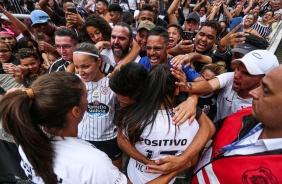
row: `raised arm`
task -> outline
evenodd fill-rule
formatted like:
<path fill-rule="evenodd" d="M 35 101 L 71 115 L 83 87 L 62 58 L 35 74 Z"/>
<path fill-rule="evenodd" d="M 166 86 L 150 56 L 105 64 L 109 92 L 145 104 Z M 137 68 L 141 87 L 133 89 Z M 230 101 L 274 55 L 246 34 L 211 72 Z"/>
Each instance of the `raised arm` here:
<path fill-rule="evenodd" d="M 43 11 L 47 13 L 52 20 L 54 13 L 52 9 L 47 6 L 48 5 L 48 1 L 50 0 L 40 0 L 38 4 L 38 5 L 41 9 Z"/>
<path fill-rule="evenodd" d="M 18 19 L 12 14 L 9 11 L 5 10 L 1 5 L 0 7 L 0 13 L 3 13 L 13 24 L 18 30 L 20 30 L 24 37 L 28 37 L 31 38 L 31 34 L 26 26 Z"/>
<path fill-rule="evenodd" d="M 167 12 L 168 14 L 168 15 L 169 24 L 176 23 L 174 24 L 178 24 L 178 21 L 175 15 L 175 12 L 180 4 L 180 0 L 174 0 L 170 6 Z"/>

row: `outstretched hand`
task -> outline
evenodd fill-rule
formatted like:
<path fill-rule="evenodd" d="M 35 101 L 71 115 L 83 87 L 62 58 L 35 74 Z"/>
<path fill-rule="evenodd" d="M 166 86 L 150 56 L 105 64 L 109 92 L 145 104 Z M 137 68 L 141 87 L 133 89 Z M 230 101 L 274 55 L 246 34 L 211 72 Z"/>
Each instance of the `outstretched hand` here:
<path fill-rule="evenodd" d="M 220 42 L 219 46 L 226 47 L 228 46 L 241 44 L 245 43 L 245 39 L 246 39 L 244 36 L 244 32 L 235 32 L 243 25 L 242 23 L 238 25 L 230 32 L 224 37 L 220 40 Z"/>

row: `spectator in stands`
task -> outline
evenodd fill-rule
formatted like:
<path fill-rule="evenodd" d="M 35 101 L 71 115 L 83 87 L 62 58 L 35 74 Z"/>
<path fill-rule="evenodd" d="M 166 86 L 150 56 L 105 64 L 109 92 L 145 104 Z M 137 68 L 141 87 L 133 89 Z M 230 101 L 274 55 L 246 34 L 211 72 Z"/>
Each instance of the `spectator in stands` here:
<path fill-rule="evenodd" d="M 138 26 L 136 36 L 136 42 L 140 45 L 141 49 L 140 54 L 139 52 L 140 57 L 143 57 L 147 55 L 146 53 L 146 49 L 148 34 L 151 29 L 155 27 L 155 26 L 151 21 L 145 20 L 147 21 L 142 21 Z"/>
<path fill-rule="evenodd" d="M 31 14 L 32 27 L 34 27 L 42 34 L 44 42 L 41 42 L 42 47 L 41 51 L 50 52 L 48 51 L 56 52 L 56 51 L 53 46 L 55 43 L 55 31 L 58 30 L 58 27 L 56 27 L 47 14 L 41 10 L 34 10 Z"/>
<path fill-rule="evenodd" d="M 274 15 L 274 12 L 270 10 L 269 10 L 265 12 L 264 13 L 262 17 L 261 21 L 257 22 L 258 23 L 251 26 L 254 30 L 255 30 L 264 38 L 268 40 L 270 39 L 269 34 L 271 33 L 272 29 L 269 24 L 268 22 L 271 20 Z"/>
<path fill-rule="evenodd" d="M 29 31 L 27 27 L 18 19 L 11 13 L 5 9 L 1 6 L 0 7 L 0 13 L 4 13 L 3 14 L 0 19 L 1 23 L 2 23 L 4 28 L 6 28 L 10 30 L 14 33 L 17 40 L 18 40 L 23 37 L 32 37 L 32 35 Z"/>
<path fill-rule="evenodd" d="M 38 55 L 33 49 L 29 48 L 22 48 L 17 51 L 16 56 L 20 63 L 19 67 L 14 65 L 10 65 L 9 69 L 9 74 L 12 75 L 19 84 L 23 84 L 25 87 L 29 87 L 39 76 L 45 73 L 46 69 L 42 67 L 41 66 L 40 60 Z"/>
<path fill-rule="evenodd" d="M 249 14 L 248 14 L 244 20 L 244 26 L 243 31 L 247 34 L 251 34 L 261 37 L 260 33 L 258 33 L 254 28 L 253 30 L 252 25 L 256 23 L 258 21 L 255 19 L 255 15 L 251 13 Z"/>
<path fill-rule="evenodd" d="M 97 11 L 96 9 L 96 13 L 100 14 L 109 24 L 111 22 L 110 17 L 110 13 L 108 12 L 108 8 L 109 4 L 107 0 L 98 0 L 96 5 Z"/>
<path fill-rule="evenodd" d="M 153 8 L 154 15 L 154 19 L 153 23 L 157 26 L 163 26 L 165 28 L 168 24 L 168 23 L 159 17 L 160 9 L 159 0 L 149 0 L 149 6 L 150 4 Z"/>
<path fill-rule="evenodd" d="M 228 117 L 223 121 L 219 122 L 218 127 L 220 128 L 214 138 L 212 145 L 202 157 L 196 169 L 192 184 L 201 182 L 206 183 L 216 181 L 219 183 L 229 183 L 232 179 L 232 182 L 237 183 L 262 180 L 267 183 L 274 181 L 278 183 L 282 182 L 280 174 L 281 166 L 279 163 L 281 159 L 281 144 L 282 140 L 281 129 L 281 104 L 282 100 L 281 93 L 281 77 L 282 67 L 278 66 L 267 73 L 258 87 L 249 92 L 253 98 L 252 103 L 253 107 L 244 109 Z M 234 171 L 234 163 L 237 167 Z"/>
<path fill-rule="evenodd" d="M 110 48 L 110 44 L 111 32 L 112 30 L 110 26 L 106 21 L 106 20 L 96 14 L 93 14 L 88 17 L 83 25 L 82 29 L 82 33 L 83 41 L 86 42 L 95 43 L 93 44 L 101 43 L 103 48 L 97 47 L 100 51 L 101 50 L 104 48 Z"/>
<path fill-rule="evenodd" d="M 139 11 L 139 13 L 137 17 L 136 17 L 139 24 L 142 21 L 149 20 L 147 21 L 155 22 L 155 18 L 154 14 L 153 7 L 149 5 L 144 5 Z"/>
<path fill-rule="evenodd" d="M 202 95 L 199 97 L 197 106 L 199 106 L 202 110 L 210 119 L 212 121 L 216 115 L 217 111 L 217 97 L 218 95 L 216 91 L 211 93 Z M 213 79 L 217 76 L 221 74 L 225 73 L 225 68 L 217 64 L 206 64 L 200 72 L 204 79 L 208 81 Z"/>
<path fill-rule="evenodd" d="M 188 89 L 186 86 L 186 91 L 197 93 L 206 94 L 216 90 L 220 89 L 218 97 L 217 112 L 214 122 L 218 120 L 226 117 L 234 113 L 243 108 L 251 106 L 252 97 L 249 92 L 259 86 L 263 77 L 271 70 L 275 67 L 279 65 L 278 61 L 275 55 L 269 51 L 263 50 L 253 50 L 245 55 L 243 58 L 234 60 L 233 59 L 232 63 L 237 63 L 235 72 L 224 73 L 209 81 L 208 80 L 209 85 L 205 86 L 195 82 L 196 86 L 192 84 L 193 88 Z"/>
<path fill-rule="evenodd" d="M 210 14 L 210 6 L 211 6 L 209 1 L 204 0 L 200 0 L 196 5 L 193 10 L 193 12 L 198 12 L 198 13 L 200 17 L 200 25 L 202 25 L 202 23 L 206 21 L 207 18 Z"/>
<path fill-rule="evenodd" d="M 12 50 L 13 55 L 17 50 L 17 41 L 14 34 L 11 30 L 3 28 L 0 28 L 0 40 L 6 42 L 8 45 L 9 43 L 9 45 Z"/>
<path fill-rule="evenodd" d="M 179 43 L 181 39 L 182 31 L 183 31 L 180 25 L 176 24 L 169 24 L 166 28 L 168 32 L 169 36 L 169 44 L 168 48 L 172 48 L 174 47 Z"/>
<path fill-rule="evenodd" d="M 54 62 L 47 71 L 47 73 L 54 72 L 62 71 L 66 71 L 67 68 L 70 63 L 72 63 L 73 59 L 73 53 L 74 49 L 78 43 L 78 41 L 77 34 L 73 30 L 66 28 L 60 28 L 62 29 L 58 29 L 55 33 L 55 43 L 54 47 L 61 56 L 61 58 Z"/>
<path fill-rule="evenodd" d="M 118 4 L 110 4 L 108 8 L 108 11 L 110 15 L 110 20 L 114 27 L 119 21 L 120 23 L 122 20 L 123 11 L 120 5 Z"/>

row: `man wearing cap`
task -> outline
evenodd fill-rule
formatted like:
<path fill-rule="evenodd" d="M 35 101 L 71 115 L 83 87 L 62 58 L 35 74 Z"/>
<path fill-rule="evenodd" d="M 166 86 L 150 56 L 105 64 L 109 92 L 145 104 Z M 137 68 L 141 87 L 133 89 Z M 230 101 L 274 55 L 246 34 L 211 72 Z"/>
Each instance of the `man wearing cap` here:
<path fill-rule="evenodd" d="M 213 92 L 211 91 L 219 90 L 217 102 L 217 113 L 214 122 L 220 119 L 222 119 L 244 108 L 251 106 L 252 97 L 249 92 L 259 86 L 261 82 L 261 80 L 270 70 L 279 65 L 279 62 L 274 54 L 266 50 L 255 50 L 250 52 L 240 59 L 233 60 L 232 63 L 236 63 L 236 68 L 235 72 L 230 72 L 222 74 L 204 84 L 198 83 L 192 83 L 190 88 L 186 88 L 187 92 L 206 94 Z"/>
<path fill-rule="evenodd" d="M 56 51 L 53 46 L 55 43 L 55 32 L 58 28 L 54 25 L 50 18 L 48 14 L 41 10 L 35 10 L 31 12 L 30 16 L 32 23 L 32 25 L 31 26 L 36 28 L 42 34 L 44 42 L 40 42 L 39 45 L 41 51 L 48 52 L 56 52 Z M 44 47 L 43 45 L 44 43 Z"/>
<path fill-rule="evenodd" d="M 136 36 L 136 40 L 139 45 L 140 45 L 141 49 L 140 54 L 139 52 L 140 57 L 143 57 L 147 55 L 146 51 L 146 47 L 148 35 L 148 33 L 151 29 L 155 27 L 155 26 L 151 21 L 145 20 L 146 21 L 142 21 L 138 26 Z"/>
<path fill-rule="evenodd" d="M 260 85 L 256 88 L 250 91 L 249 95 L 253 98 L 252 103 L 252 108 L 246 108 L 233 114 L 225 119 L 213 140 L 212 146 L 203 154 L 195 170 L 195 174 L 191 184 L 202 183 L 282 183 L 281 171 L 282 167 L 281 161 L 282 157 L 282 125 L 281 118 L 282 98 L 281 87 L 282 78 L 281 74 L 282 70 L 282 66 L 277 66 L 264 76 Z M 260 69 L 256 68 L 253 72 L 260 72 Z"/>
<path fill-rule="evenodd" d="M 226 68 L 231 69 L 229 70 L 234 71 L 235 69 L 235 64 L 231 64 L 231 68 L 230 68 L 230 64 L 233 60 L 242 58 L 244 55 L 254 50 L 259 50 L 257 49 L 266 50 L 269 45 L 268 41 L 262 38 L 251 34 L 252 35 L 245 36 L 246 40 L 245 39 L 245 43 L 236 45 L 236 47 L 232 49 L 231 48 L 232 56 L 231 54 L 231 59 L 226 59 L 225 61 L 227 65 Z"/>
<path fill-rule="evenodd" d="M 184 31 L 188 31 L 194 34 L 193 38 L 194 36 L 195 38 L 195 32 L 199 29 L 200 21 L 200 17 L 198 13 L 196 12 L 192 12 L 187 16 L 186 21 L 185 20 L 183 27 L 184 25 Z M 181 1 L 179 0 L 174 0 L 172 4 L 171 4 L 169 9 L 168 10 L 168 16 L 170 25 L 172 23 L 178 24 L 178 21 L 175 15 L 175 11 L 177 10 L 178 6 L 179 5 Z"/>

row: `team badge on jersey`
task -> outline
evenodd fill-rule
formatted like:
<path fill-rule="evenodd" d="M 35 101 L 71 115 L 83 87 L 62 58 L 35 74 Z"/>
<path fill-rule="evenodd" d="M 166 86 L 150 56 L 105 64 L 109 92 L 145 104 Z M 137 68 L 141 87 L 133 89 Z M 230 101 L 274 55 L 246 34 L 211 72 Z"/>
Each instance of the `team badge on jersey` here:
<path fill-rule="evenodd" d="M 108 95 L 111 91 L 110 87 L 108 85 L 107 87 L 105 83 L 102 87 L 101 85 L 101 93 L 104 95 Z"/>
<path fill-rule="evenodd" d="M 244 173 L 242 177 L 242 183 L 245 184 L 252 184 L 261 183 L 274 184 L 278 184 L 277 177 L 274 175 L 273 174 L 269 168 L 266 168 L 261 166 L 261 167 L 258 168 L 253 170 L 249 170 Z"/>
<path fill-rule="evenodd" d="M 91 115 L 98 117 L 99 116 L 104 116 L 109 113 L 109 109 L 111 109 L 106 105 L 105 104 L 98 102 L 100 101 L 95 101 L 90 103 L 89 103 L 87 108 L 87 112 Z"/>

